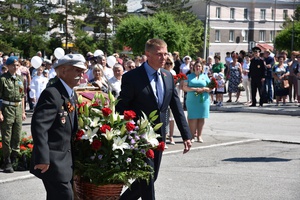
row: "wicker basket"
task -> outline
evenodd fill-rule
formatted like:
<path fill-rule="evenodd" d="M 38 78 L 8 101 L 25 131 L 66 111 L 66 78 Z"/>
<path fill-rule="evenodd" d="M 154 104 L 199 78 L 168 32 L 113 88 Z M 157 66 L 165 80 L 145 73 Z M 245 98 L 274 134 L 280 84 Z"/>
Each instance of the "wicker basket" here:
<path fill-rule="evenodd" d="M 114 184 L 102 185 L 98 186 L 94 184 L 82 181 L 77 177 L 74 178 L 75 195 L 76 195 L 78 200 L 117 200 L 121 197 L 120 196 L 123 186 L 122 184 Z"/>

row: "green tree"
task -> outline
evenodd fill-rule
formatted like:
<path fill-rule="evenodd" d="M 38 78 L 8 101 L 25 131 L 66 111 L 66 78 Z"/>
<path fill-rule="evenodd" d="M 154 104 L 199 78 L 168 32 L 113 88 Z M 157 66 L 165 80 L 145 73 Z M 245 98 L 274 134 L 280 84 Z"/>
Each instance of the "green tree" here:
<path fill-rule="evenodd" d="M 300 21 L 294 23 L 294 29 L 292 24 L 291 24 L 284 29 L 279 33 L 277 35 L 275 41 L 275 45 L 276 49 L 287 50 L 291 49 L 291 45 L 293 33 L 294 30 L 294 49 L 300 49 Z"/>
<path fill-rule="evenodd" d="M 194 44 L 195 43 L 193 34 L 196 34 L 195 27 L 190 26 L 180 21 L 176 21 L 176 18 L 170 13 L 160 12 L 148 17 L 140 16 L 130 16 L 122 21 L 119 25 L 117 29 L 116 35 L 116 39 L 124 46 L 130 46 L 132 50 L 135 55 L 140 55 L 144 53 L 144 45 L 147 40 L 151 38 L 160 38 L 166 41 L 168 45 L 168 49 L 170 52 L 174 51 L 178 51 L 184 54 L 194 55 L 194 52 L 197 50 Z"/>
<path fill-rule="evenodd" d="M 44 8 L 46 5 L 46 1 L 38 1 L 38 2 L 31 0 L 8 0 L 0 2 L 0 29 L 2 30 L 1 37 L 2 42 L 7 44 L 11 44 L 15 47 L 17 52 L 26 57 L 32 56 L 32 49 L 39 49 L 45 43 L 42 35 L 47 31 L 47 24 L 48 20 L 44 16 L 48 10 Z"/>

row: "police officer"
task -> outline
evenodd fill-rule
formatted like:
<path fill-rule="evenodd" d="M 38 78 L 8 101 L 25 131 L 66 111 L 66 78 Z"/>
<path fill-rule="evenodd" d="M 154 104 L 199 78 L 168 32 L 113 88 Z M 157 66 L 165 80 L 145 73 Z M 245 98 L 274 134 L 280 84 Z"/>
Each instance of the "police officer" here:
<path fill-rule="evenodd" d="M 2 105 L 0 111 L 0 116 L 1 130 L 3 150 L 4 168 L 4 173 L 13 173 L 14 171 L 12 165 L 16 160 L 19 154 L 20 148 L 20 144 L 22 124 L 22 120 L 26 119 L 24 103 L 24 91 L 23 78 L 19 75 L 16 72 L 20 64 L 18 61 L 18 57 L 12 56 L 7 59 L 6 64 L 8 68 L 8 72 L 0 76 L 0 99 L 2 99 Z"/>
<path fill-rule="evenodd" d="M 254 47 L 252 49 L 254 57 L 251 61 L 248 75 L 251 82 L 251 87 L 252 101 L 252 105 L 251 103 L 250 107 L 255 107 L 256 105 L 256 97 L 257 89 L 259 92 L 260 99 L 259 101 L 259 105 L 262 106 L 263 106 L 263 95 L 262 93 L 263 89 L 262 87 L 265 80 L 265 64 L 263 60 L 259 57 L 261 50 L 259 47 Z"/>

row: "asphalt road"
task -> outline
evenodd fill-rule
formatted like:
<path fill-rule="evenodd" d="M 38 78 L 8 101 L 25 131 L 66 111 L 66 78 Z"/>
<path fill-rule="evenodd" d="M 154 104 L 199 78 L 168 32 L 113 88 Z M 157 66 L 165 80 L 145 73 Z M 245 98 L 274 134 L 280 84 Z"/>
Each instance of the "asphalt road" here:
<path fill-rule="evenodd" d="M 299 116 L 277 115 L 271 115 L 244 113 L 236 113 L 212 112 L 210 118 L 206 122 L 203 134 L 204 144 L 194 143 L 191 151 L 184 155 L 182 153 L 183 147 L 181 143 L 178 131 L 176 130 L 175 135 L 176 145 L 168 145 L 169 149 L 165 150 L 159 177 L 155 185 L 156 189 L 156 196 L 158 200 L 170 200 L 174 199 L 187 200 L 218 199 L 223 200 L 230 199 L 263 200 L 268 199 L 277 200 L 296 200 L 300 199 L 300 153 Z M 4 199 L 11 200 L 27 199 L 38 200 L 45 199 L 45 192 L 42 183 L 39 179 L 33 177 L 27 172 L 17 172 L 13 174 L 5 174 L 0 172 L 0 200 Z"/>

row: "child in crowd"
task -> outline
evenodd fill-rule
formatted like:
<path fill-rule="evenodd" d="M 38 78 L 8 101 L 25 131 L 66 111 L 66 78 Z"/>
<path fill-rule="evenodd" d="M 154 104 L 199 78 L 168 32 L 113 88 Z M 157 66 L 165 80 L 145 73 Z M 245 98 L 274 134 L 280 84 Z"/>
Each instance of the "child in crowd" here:
<path fill-rule="evenodd" d="M 2 66 L 1 73 L 1 74 L 5 74 L 8 70 L 7 66 Z"/>
<path fill-rule="evenodd" d="M 225 84 L 224 75 L 221 71 L 220 73 L 214 73 L 214 76 L 217 81 L 218 85 L 215 91 L 216 95 L 217 106 L 223 106 L 223 95 L 225 92 Z"/>

